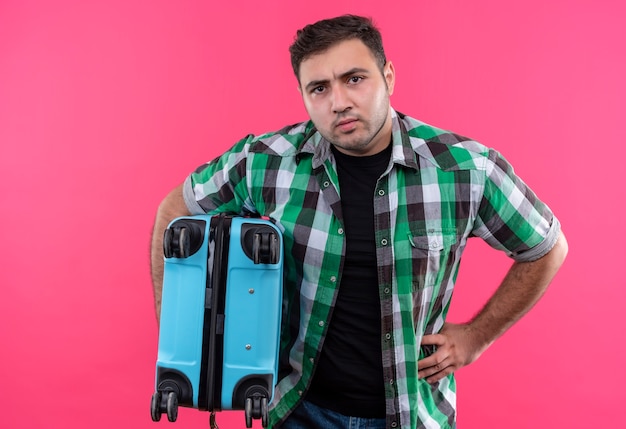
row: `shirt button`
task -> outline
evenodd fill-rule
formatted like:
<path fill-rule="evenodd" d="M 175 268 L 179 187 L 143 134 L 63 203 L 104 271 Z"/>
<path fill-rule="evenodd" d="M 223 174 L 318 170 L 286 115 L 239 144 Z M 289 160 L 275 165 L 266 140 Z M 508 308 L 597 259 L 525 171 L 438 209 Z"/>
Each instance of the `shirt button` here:
<path fill-rule="evenodd" d="M 339 228 L 338 230 L 338 234 L 342 235 L 344 232 L 343 228 Z"/>
<path fill-rule="evenodd" d="M 385 294 L 389 294 L 390 290 L 387 286 L 385 289 L 384 287 L 384 292 Z"/>
<path fill-rule="evenodd" d="M 430 246 L 433 249 L 435 249 L 439 247 L 439 243 L 436 241 L 435 241 L 431 243 Z"/>
<path fill-rule="evenodd" d="M 330 279 L 331 282 L 334 283 L 335 283 L 337 279 L 336 280 L 336 276 L 331 276 Z"/>
<path fill-rule="evenodd" d="M 321 327 L 325 326 L 324 325 L 324 321 L 319 321 L 318 325 Z"/>
<path fill-rule="evenodd" d="M 381 188 L 378 192 L 378 195 L 381 196 L 385 195 L 385 191 L 382 189 Z"/>
<path fill-rule="evenodd" d="M 385 336 L 386 339 L 389 340 L 390 340 L 391 336 L 390 332 L 389 334 L 388 332 Z"/>
<path fill-rule="evenodd" d="M 395 421 L 391 423 L 391 427 L 394 428 L 398 427 L 397 426 L 397 421 L 396 423 Z"/>
<path fill-rule="evenodd" d="M 299 390 L 298 393 L 299 396 L 302 396 L 303 392 L 302 390 Z"/>
<path fill-rule="evenodd" d="M 326 188 L 330 185 L 329 181 L 325 181 L 323 184 L 323 187 Z"/>
<path fill-rule="evenodd" d="M 310 363 L 313 364 L 314 362 L 314 358 L 309 358 Z"/>
<path fill-rule="evenodd" d="M 385 246 L 389 243 L 388 242 L 387 239 L 382 239 L 381 242 L 382 245 Z"/>

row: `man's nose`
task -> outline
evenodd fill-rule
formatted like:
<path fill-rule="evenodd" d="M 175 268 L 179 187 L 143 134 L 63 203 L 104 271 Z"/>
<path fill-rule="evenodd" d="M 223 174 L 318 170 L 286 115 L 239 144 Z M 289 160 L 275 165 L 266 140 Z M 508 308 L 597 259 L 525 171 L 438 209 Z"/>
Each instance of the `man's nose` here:
<path fill-rule="evenodd" d="M 332 90 L 332 109 L 333 113 L 341 113 L 349 110 L 352 106 L 347 90 L 340 85 L 336 85 Z"/>

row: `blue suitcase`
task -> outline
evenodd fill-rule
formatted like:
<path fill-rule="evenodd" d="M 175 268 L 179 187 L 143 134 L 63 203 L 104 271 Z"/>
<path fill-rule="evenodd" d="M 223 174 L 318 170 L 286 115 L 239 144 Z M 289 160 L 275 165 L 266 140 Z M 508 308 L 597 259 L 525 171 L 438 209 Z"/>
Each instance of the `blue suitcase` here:
<path fill-rule="evenodd" d="M 281 232 L 272 222 L 263 219 L 238 217 L 221 214 L 215 216 L 203 215 L 178 218 L 171 222 L 164 234 L 164 273 L 155 388 L 151 405 L 151 413 L 153 421 L 159 421 L 162 413 L 166 413 L 169 421 L 176 421 L 179 405 L 211 412 L 211 421 L 214 425 L 215 410 L 245 410 L 246 427 L 251 427 L 253 418 L 262 420 L 263 428 L 268 424 L 268 405 L 272 398 L 277 376 L 283 273 L 283 249 Z"/>

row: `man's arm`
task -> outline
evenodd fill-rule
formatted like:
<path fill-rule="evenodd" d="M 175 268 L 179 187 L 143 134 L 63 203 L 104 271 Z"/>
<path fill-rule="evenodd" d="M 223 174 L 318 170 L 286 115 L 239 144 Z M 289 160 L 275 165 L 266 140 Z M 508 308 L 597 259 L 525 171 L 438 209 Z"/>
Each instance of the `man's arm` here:
<path fill-rule="evenodd" d="M 562 232 L 554 247 L 540 259 L 530 262 L 514 262 L 501 284 L 481 311 L 467 324 L 452 324 L 446 323 L 439 334 L 423 336 L 422 345 L 437 345 L 437 351 L 430 356 L 418 361 L 418 378 L 425 378 L 430 383 L 434 383 L 460 368 L 473 362 L 500 336 L 532 308 L 544 293 L 566 257 L 568 250 L 567 242 Z"/>
<path fill-rule="evenodd" d="M 171 191 L 164 199 L 159 206 L 157 213 L 153 231 L 151 250 L 151 269 L 154 292 L 154 298 L 157 321 L 160 321 L 161 302 L 163 282 L 163 272 L 164 268 L 163 253 L 163 238 L 164 232 L 170 222 L 177 217 L 191 215 L 183 199 L 183 186 L 181 185 Z"/>

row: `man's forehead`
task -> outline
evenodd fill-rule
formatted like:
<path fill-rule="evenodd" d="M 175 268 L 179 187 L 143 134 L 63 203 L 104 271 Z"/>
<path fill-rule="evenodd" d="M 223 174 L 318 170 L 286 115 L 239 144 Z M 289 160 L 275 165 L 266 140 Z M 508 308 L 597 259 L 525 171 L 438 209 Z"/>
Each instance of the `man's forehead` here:
<path fill-rule="evenodd" d="M 303 60 L 300 65 L 300 76 L 302 83 L 306 85 L 305 81 L 318 80 L 326 80 L 340 77 L 350 72 L 350 70 L 357 69 L 363 71 L 376 70 L 377 64 L 374 56 L 368 47 L 358 39 L 350 39 L 338 43 L 321 52 L 313 54 Z"/>

